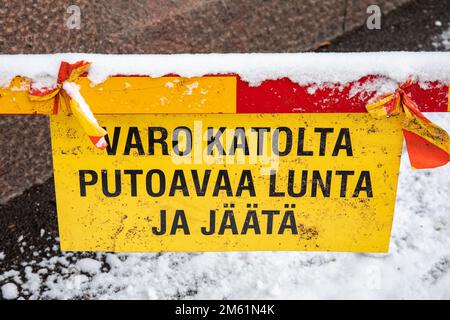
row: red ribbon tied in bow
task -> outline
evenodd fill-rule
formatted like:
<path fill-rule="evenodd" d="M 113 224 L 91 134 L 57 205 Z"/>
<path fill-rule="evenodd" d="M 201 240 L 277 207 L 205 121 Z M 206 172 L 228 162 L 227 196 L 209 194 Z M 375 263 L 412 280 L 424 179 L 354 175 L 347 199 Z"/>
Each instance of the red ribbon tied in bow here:
<path fill-rule="evenodd" d="M 446 131 L 440 127 L 434 124 L 422 114 L 414 101 L 409 97 L 405 91 L 414 82 L 410 79 L 398 88 L 395 92 L 384 95 L 376 101 L 366 105 L 367 111 L 375 118 L 379 119 L 394 116 L 402 117 L 402 128 L 410 160 L 412 167 L 419 169 L 433 168 L 445 165 L 450 161 L 450 138 Z"/>
<path fill-rule="evenodd" d="M 58 75 L 57 87 L 49 89 L 40 89 L 30 88 L 29 97 L 31 101 L 44 101 L 54 99 L 54 109 L 53 113 L 56 114 L 61 111 L 67 114 L 72 113 L 86 132 L 93 144 L 98 148 L 103 150 L 107 147 L 107 143 L 104 137 L 107 133 L 98 123 L 88 105 L 80 94 L 79 87 L 76 83 L 80 76 L 86 73 L 91 63 L 81 61 L 71 64 L 63 61 L 61 63 Z"/>

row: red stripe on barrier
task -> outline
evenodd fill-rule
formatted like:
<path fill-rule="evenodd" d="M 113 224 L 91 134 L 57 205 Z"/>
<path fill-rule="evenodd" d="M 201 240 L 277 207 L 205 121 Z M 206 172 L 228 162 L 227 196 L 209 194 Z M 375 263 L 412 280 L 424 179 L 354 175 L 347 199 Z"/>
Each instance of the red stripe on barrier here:
<path fill-rule="evenodd" d="M 410 88 L 407 91 L 412 99 L 417 105 L 422 112 L 444 112 L 448 111 L 448 103 L 449 99 L 448 94 L 449 89 L 448 84 L 445 84 L 437 82 L 432 82 L 428 84 L 427 88 L 422 88 L 416 83 L 412 84 Z"/>
<path fill-rule="evenodd" d="M 366 113 L 365 106 L 371 98 L 377 94 L 375 88 L 371 91 L 369 82 L 375 80 L 377 76 L 366 76 L 359 80 L 342 85 L 337 84 L 325 86 L 302 86 L 286 78 L 264 81 L 258 86 L 253 87 L 238 77 L 237 82 L 237 113 Z M 419 107 L 422 112 L 446 112 L 448 101 L 448 85 L 436 82 L 428 83 L 427 88 L 423 88 L 416 84 L 412 85 L 407 91 Z"/>

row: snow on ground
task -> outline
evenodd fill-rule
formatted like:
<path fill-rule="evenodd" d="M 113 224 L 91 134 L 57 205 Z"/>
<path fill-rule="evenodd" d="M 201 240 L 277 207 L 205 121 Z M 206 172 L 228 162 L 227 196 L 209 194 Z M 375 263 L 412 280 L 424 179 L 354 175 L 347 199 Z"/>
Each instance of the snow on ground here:
<path fill-rule="evenodd" d="M 7 283 L 1 287 L 2 297 L 5 299 L 9 300 L 16 299 L 18 296 L 18 290 L 16 284 L 12 283 Z"/>
<path fill-rule="evenodd" d="M 81 259 L 76 262 L 76 266 L 78 267 L 80 272 L 83 272 L 89 274 L 96 274 L 100 272 L 102 265 L 102 263 L 94 259 L 88 258 L 85 258 Z"/>
<path fill-rule="evenodd" d="M 13 297 L 18 294 L 33 299 L 41 298 L 52 299 L 88 298 L 105 299 L 175 299 L 179 298 L 198 299 L 297 299 L 364 298 L 387 299 L 423 298 L 450 299 L 450 175 L 450 166 L 429 170 L 411 170 L 406 153 L 402 159 L 398 193 L 389 254 L 291 252 L 180 253 L 152 253 L 128 254 L 98 253 L 92 258 L 77 258 L 71 253 L 62 253 L 55 257 L 24 263 L 24 275 L 12 270 L 0 275 L 0 281 L 10 283 L 2 288 L 4 297 Z M 450 131 L 450 114 L 427 114 L 433 121 Z M 17 284 L 20 294 L 14 290 Z"/>

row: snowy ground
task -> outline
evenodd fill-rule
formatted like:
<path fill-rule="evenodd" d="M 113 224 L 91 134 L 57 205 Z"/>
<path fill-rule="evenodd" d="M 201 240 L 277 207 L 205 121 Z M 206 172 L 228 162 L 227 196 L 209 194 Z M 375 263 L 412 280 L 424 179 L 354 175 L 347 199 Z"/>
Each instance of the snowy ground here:
<path fill-rule="evenodd" d="M 381 298 L 395 299 L 416 298 L 450 299 L 450 186 L 450 166 L 430 170 L 414 171 L 410 168 L 408 158 L 403 154 L 393 229 L 389 254 L 320 253 L 290 252 L 193 253 L 99 254 L 90 257 L 80 258 L 68 253 L 37 261 L 24 262 L 22 272 L 11 270 L 0 275 L 0 282 L 5 283 L 1 289 L 3 298 L 27 297 L 33 299 L 39 298 L 62 299 L 78 298 L 117 299 L 280 299 Z M 428 114 L 431 119 L 450 131 L 450 114 Z"/>

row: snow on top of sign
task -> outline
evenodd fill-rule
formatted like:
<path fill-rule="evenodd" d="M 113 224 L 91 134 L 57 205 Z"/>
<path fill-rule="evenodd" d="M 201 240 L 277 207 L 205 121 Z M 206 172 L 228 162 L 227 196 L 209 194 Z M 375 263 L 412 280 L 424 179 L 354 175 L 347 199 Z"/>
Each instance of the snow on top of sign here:
<path fill-rule="evenodd" d="M 85 60 L 92 63 L 89 73 L 89 79 L 95 84 L 101 83 L 111 76 L 118 75 L 140 75 L 156 77 L 172 74 L 189 77 L 217 74 L 237 74 L 252 85 L 257 85 L 265 80 L 287 77 L 302 85 L 310 84 L 345 83 L 357 80 L 366 75 L 381 75 L 398 82 L 403 82 L 411 75 L 415 76 L 420 82 L 433 81 L 450 82 L 450 52 L 378 52 L 376 53 L 288 53 L 266 54 L 262 53 L 242 54 L 185 54 L 163 55 L 118 55 L 84 54 L 24 55 L 0 55 L 0 86 L 6 87 L 14 77 L 19 75 L 32 79 L 37 87 L 50 87 L 55 85 L 59 67 L 61 61 L 75 62 L 81 60 Z"/>

